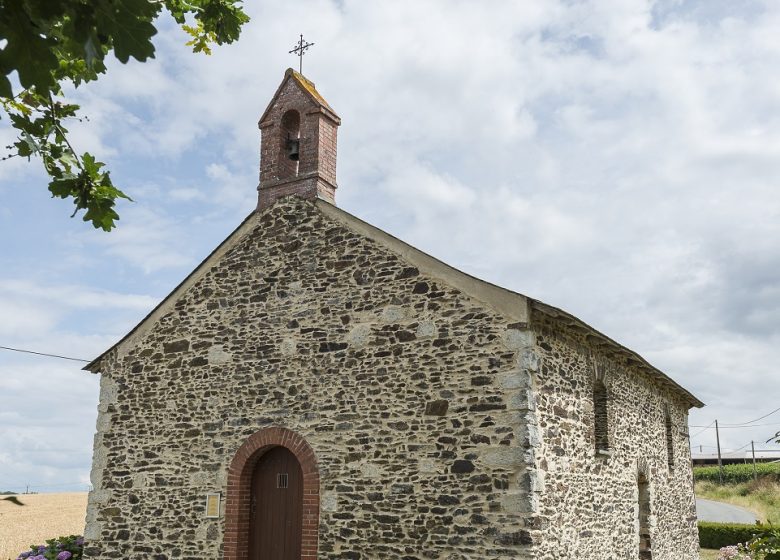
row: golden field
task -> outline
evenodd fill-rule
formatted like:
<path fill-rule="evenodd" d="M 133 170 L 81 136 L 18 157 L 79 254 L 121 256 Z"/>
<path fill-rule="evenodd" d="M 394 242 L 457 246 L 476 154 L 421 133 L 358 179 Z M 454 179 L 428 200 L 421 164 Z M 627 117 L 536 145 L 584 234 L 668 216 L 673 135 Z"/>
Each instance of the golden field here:
<path fill-rule="evenodd" d="M 87 502 L 87 492 L 77 493 L 31 494 L 16 496 L 25 505 L 19 506 L 0 498 L 0 560 L 15 559 L 20 552 L 27 550 L 30 544 L 43 544 L 46 539 L 74 534 L 79 535 L 83 534 Z"/>
<path fill-rule="evenodd" d="M 0 560 L 14 560 L 19 553 L 28 549 L 30 544 L 43 544 L 46 539 L 74 534 L 79 535 L 83 533 L 87 502 L 87 493 L 69 493 L 18 495 L 18 499 L 26 505 L 18 506 L 0 498 Z M 719 556 L 718 551 L 701 549 L 701 560 L 716 560 Z"/>

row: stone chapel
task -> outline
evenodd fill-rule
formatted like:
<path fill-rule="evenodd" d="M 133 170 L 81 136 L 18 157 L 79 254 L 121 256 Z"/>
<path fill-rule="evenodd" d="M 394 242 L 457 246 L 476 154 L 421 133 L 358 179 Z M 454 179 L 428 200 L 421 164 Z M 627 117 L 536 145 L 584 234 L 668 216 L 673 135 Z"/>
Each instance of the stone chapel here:
<path fill-rule="evenodd" d="M 308 560 L 623 559 L 694 560 L 699 557 L 687 421 L 689 408 L 703 406 L 697 398 L 634 352 L 562 310 L 464 274 L 336 207 L 336 141 L 340 118 L 307 78 L 289 69 L 261 119 L 259 206 L 129 334 L 84 368 L 102 377 L 86 528 L 85 558 L 140 560 Z"/>

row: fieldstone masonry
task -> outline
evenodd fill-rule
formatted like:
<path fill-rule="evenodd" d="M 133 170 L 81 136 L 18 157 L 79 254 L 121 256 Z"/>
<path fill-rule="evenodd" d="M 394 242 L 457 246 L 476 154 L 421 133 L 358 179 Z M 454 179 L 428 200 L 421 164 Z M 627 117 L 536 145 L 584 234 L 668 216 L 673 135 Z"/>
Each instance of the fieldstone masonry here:
<path fill-rule="evenodd" d="M 240 481 L 258 451 L 276 443 L 294 448 L 308 478 L 303 558 L 435 560 L 496 559 L 633 559 L 639 557 L 639 476 L 649 480 L 649 525 L 652 559 L 693 560 L 699 556 L 686 425 L 688 409 L 700 402 L 643 360 L 564 312 L 464 275 L 319 199 L 280 197 L 253 214 L 157 308 L 137 328 L 86 368 L 101 374 L 101 392 L 87 522 L 85 558 L 143 560 L 243 558 L 246 516 Z M 609 454 L 595 453 L 593 383 L 598 376 L 606 385 Z M 204 496 L 215 491 L 227 498 L 220 518 L 205 518 Z M 669 467 L 665 418 L 667 411 L 673 428 L 671 442 L 677 460 Z"/>
<path fill-rule="evenodd" d="M 698 559 L 698 540 L 689 445 L 687 435 L 687 413 L 692 403 L 685 395 L 663 386 L 648 376 L 642 367 L 597 341 L 587 333 L 537 311 L 532 322 L 540 366 L 535 378 L 541 441 L 539 468 L 544 474 L 544 486 L 538 514 L 549 525 L 537 549 L 538 558 L 638 558 L 639 536 L 639 476 L 644 475 L 649 480 L 652 559 Z M 595 455 L 593 384 L 596 377 L 603 378 L 607 387 L 608 435 L 611 455 Z M 670 470 L 667 459 L 665 413 L 670 412 L 675 466 Z"/>

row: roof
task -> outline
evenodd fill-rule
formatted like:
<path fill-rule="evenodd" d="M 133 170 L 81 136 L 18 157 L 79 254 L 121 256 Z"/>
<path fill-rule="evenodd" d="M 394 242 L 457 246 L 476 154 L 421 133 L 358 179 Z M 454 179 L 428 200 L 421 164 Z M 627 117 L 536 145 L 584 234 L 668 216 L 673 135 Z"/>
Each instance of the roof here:
<path fill-rule="evenodd" d="M 690 405 L 699 408 L 705 406 L 703 402 L 660 370 L 653 366 L 637 353 L 620 344 L 576 317 L 558 308 L 551 306 L 540 301 L 529 298 L 533 308 L 551 317 L 562 321 L 594 338 L 603 345 L 623 355 L 627 362 L 638 367 L 643 370 L 662 385 L 683 396 Z"/>
<path fill-rule="evenodd" d="M 275 104 L 285 85 L 291 80 L 303 90 L 315 105 L 316 105 L 330 118 L 340 125 L 340 118 L 333 109 L 316 89 L 315 84 L 300 73 L 295 71 L 291 68 L 288 68 L 285 73 L 285 77 L 277 89 L 259 120 L 257 124 L 262 125 L 271 109 Z"/>
<path fill-rule="evenodd" d="M 639 368 L 660 384 L 679 394 L 690 406 L 703 407 L 703 403 L 692 394 L 645 360 L 638 354 L 618 343 L 572 315 L 552 306 L 469 275 L 427 254 L 324 200 L 318 199 L 312 202 L 324 215 L 353 231 L 369 238 L 393 252 L 428 275 L 438 278 L 451 286 L 480 301 L 504 316 L 519 323 L 529 323 L 532 312 L 541 313 L 587 334 L 600 344 L 623 357 L 627 362 Z M 275 205 L 252 212 L 224 241 L 135 327 L 118 342 L 82 369 L 96 373 L 100 371 L 102 359 L 114 349 L 122 350 L 127 343 L 141 336 L 163 315 L 172 307 L 181 295 L 219 261 L 221 257 L 257 226 L 258 216 L 274 209 Z"/>

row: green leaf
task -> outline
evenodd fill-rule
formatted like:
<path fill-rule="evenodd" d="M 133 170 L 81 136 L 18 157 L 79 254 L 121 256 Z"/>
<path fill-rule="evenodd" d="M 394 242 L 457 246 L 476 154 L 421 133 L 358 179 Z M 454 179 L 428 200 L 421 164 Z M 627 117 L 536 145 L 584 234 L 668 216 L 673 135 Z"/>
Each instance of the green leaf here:
<path fill-rule="evenodd" d="M 13 144 L 17 149 L 17 154 L 22 157 L 30 157 L 34 152 L 34 151 L 27 142 L 20 141 Z"/>
<path fill-rule="evenodd" d="M 22 131 L 27 131 L 28 127 L 32 126 L 32 122 L 30 120 L 28 115 L 20 114 L 10 114 L 9 117 L 14 127 Z"/>
<path fill-rule="evenodd" d="M 154 57 L 154 47 L 150 38 L 155 35 L 157 31 L 151 21 L 156 15 L 159 9 L 157 4 L 143 0 L 105 0 L 99 3 L 96 13 L 98 28 L 105 34 L 111 37 L 115 55 L 121 62 L 126 63 L 131 56 L 140 62 Z"/>
<path fill-rule="evenodd" d="M 65 152 L 58 158 L 60 163 L 66 171 L 70 171 L 74 168 L 78 167 L 78 161 L 75 155 L 68 149 L 63 151 Z"/>
<path fill-rule="evenodd" d="M 182 29 L 192 37 L 193 39 L 184 44 L 187 46 L 191 46 L 194 53 L 202 52 L 207 55 L 211 55 L 211 51 L 209 44 L 216 41 L 216 36 L 214 33 L 205 31 L 201 22 L 197 22 L 199 24 L 195 27 L 187 25 L 182 25 Z"/>
<path fill-rule="evenodd" d="M 78 191 L 80 183 L 79 179 L 72 176 L 55 179 L 50 182 L 48 187 L 53 196 L 61 198 L 66 198 L 73 195 Z"/>
<path fill-rule="evenodd" d="M 52 38 L 41 35 L 39 31 L 33 27 L 31 20 L 26 12 L 24 3 L 20 0 L 4 0 L 3 8 L 0 12 L 0 36 L 6 39 L 7 43 L 0 53 L 0 67 L 16 69 L 22 87 L 27 88 L 34 87 L 40 92 L 48 91 L 56 84 L 51 73 L 60 65 L 53 51 L 56 43 Z"/>
<path fill-rule="evenodd" d="M 38 156 L 51 179 L 48 186 L 52 196 L 73 199 L 76 213 L 85 209 L 83 219 L 96 227 L 110 232 L 119 218 L 114 206 L 118 199 L 132 199 L 114 186 L 104 164 L 87 152 L 79 158 L 69 141 L 66 120 L 75 116 L 80 107 L 51 98 L 61 97 L 63 83 L 69 82 L 76 86 L 96 79 L 106 71 L 104 58 L 111 50 L 123 64 L 133 58 L 142 62 L 154 56 L 153 36 L 157 33 L 154 23 L 164 5 L 193 38 L 188 44 L 197 52 L 209 53 L 212 44 L 230 43 L 238 37 L 241 27 L 248 19 L 237 0 L 0 0 L 0 103 L 18 134 L 14 147 L 17 155 L 28 158 Z M 10 77 L 15 71 L 24 91 L 13 98 L 13 86 Z M 187 16 L 194 15 L 195 25 L 186 27 Z"/>
<path fill-rule="evenodd" d="M 204 29 L 215 34 L 217 44 L 231 43 L 239 38 L 241 26 L 250 20 L 239 6 L 240 2 L 236 0 L 196 0 L 201 6 L 201 10 L 196 13 L 196 19 L 203 24 Z"/>
<path fill-rule="evenodd" d="M 0 97 L 8 99 L 13 99 L 13 92 L 11 83 L 9 79 L 5 76 L 0 75 Z"/>
<path fill-rule="evenodd" d="M 11 111 L 15 111 L 19 113 L 24 116 L 28 116 L 32 113 L 33 107 L 26 103 L 22 101 L 18 101 L 14 98 L 6 100 L 0 100 L 0 103 L 9 115 L 11 114 Z"/>
<path fill-rule="evenodd" d="M 22 157 L 28 157 L 34 154 L 40 153 L 41 147 L 34 137 L 26 133 L 23 133 L 21 139 L 13 145 L 17 147 L 17 154 Z"/>
<path fill-rule="evenodd" d="M 85 152 L 82 157 L 82 164 L 85 172 L 92 178 L 98 179 L 99 169 L 104 166 L 104 164 L 95 160 L 94 156 L 87 152 Z"/>

